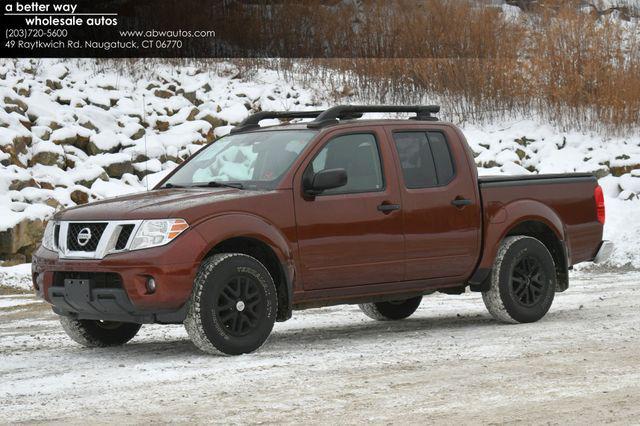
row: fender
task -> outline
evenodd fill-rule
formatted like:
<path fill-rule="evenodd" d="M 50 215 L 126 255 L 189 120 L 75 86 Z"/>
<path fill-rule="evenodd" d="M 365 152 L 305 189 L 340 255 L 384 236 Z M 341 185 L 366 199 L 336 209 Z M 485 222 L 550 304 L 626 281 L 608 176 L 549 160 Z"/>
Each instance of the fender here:
<path fill-rule="evenodd" d="M 211 217 L 198 224 L 194 229 L 198 232 L 207 243 L 198 255 L 198 261 L 201 262 L 216 245 L 228 239 L 242 237 L 255 239 L 267 245 L 275 254 L 282 267 L 284 274 L 289 307 L 289 312 L 293 297 L 293 288 L 295 280 L 295 264 L 293 244 L 279 229 L 265 218 L 245 212 L 236 212 L 232 211 Z"/>
<path fill-rule="evenodd" d="M 551 229 L 561 242 L 565 242 L 565 233 L 562 221 L 555 211 L 543 203 L 533 200 L 519 200 L 506 204 L 494 205 L 485 211 L 484 218 L 484 237 L 482 255 L 477 269 L 484 269 L 489 270 L 492 268 L 500 243 L 512 229 L 524 222 L 533 221 L 541 222 Z"/>

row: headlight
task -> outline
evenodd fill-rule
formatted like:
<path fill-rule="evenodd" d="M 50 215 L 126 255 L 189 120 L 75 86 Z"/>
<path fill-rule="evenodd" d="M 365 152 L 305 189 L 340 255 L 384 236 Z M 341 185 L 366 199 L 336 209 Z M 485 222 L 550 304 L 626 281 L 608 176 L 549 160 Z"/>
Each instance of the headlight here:
<path fill-rule="evenodd" d="M 182 219 L 167 219 L 165 220 L 146 220 L 142 222 L 136 233 L 130 246 L 130 250 L 136 250 L 165 245 L 174 239 L 190 226 Z"/>
<path fill-rule="evenodd" d="M 47 223 L 42 239 L 42 246 L 47 249 L 53 251 L 57 251 L 57 242 L 55 236 L 55 228 L 57 224 L 55 221 L 51 220 Z"/>

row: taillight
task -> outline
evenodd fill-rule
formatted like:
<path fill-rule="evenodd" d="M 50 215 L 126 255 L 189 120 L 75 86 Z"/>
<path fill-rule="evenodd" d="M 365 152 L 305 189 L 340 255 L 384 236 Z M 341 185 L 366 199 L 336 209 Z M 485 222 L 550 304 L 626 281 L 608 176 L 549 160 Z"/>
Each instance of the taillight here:
<path fill-rule="evenodd" d="M 596 186 L 594 193 L 595 202 L 596 206 L 597 218 L 598 222 L 604 225 L 605 223 L 605 205 L 603 192 L 601 186 Z"/>

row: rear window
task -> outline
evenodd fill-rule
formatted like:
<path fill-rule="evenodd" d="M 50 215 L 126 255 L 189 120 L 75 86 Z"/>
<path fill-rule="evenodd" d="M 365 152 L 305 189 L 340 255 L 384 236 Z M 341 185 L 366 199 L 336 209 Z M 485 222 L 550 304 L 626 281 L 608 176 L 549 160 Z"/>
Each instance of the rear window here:
<path fill-rule="evenodd" d="M 452 180 L 455 174 L 454 166 L 448 144 L 443 134 L 439 132 L 423 132 L 413 131 L 409 132 L 394 132 L 395 145 L 399 156 L 406 188 L 426 188 L 446 185 Z"/>

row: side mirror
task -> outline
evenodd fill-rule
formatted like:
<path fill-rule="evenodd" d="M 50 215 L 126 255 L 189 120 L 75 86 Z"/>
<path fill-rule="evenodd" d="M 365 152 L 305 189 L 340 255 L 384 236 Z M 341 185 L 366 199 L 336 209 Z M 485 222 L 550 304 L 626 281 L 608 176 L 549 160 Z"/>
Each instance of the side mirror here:
<path fill-rule="evenodd" d="M 337 188 L 346 185 L 348 180 L 346 170 L 341 168 L 329 169 L 323 170 L 313 175 L 310 180 L 305 180 L 304 192 L 309 195 L 317 195 L 326 190 Z"/>

